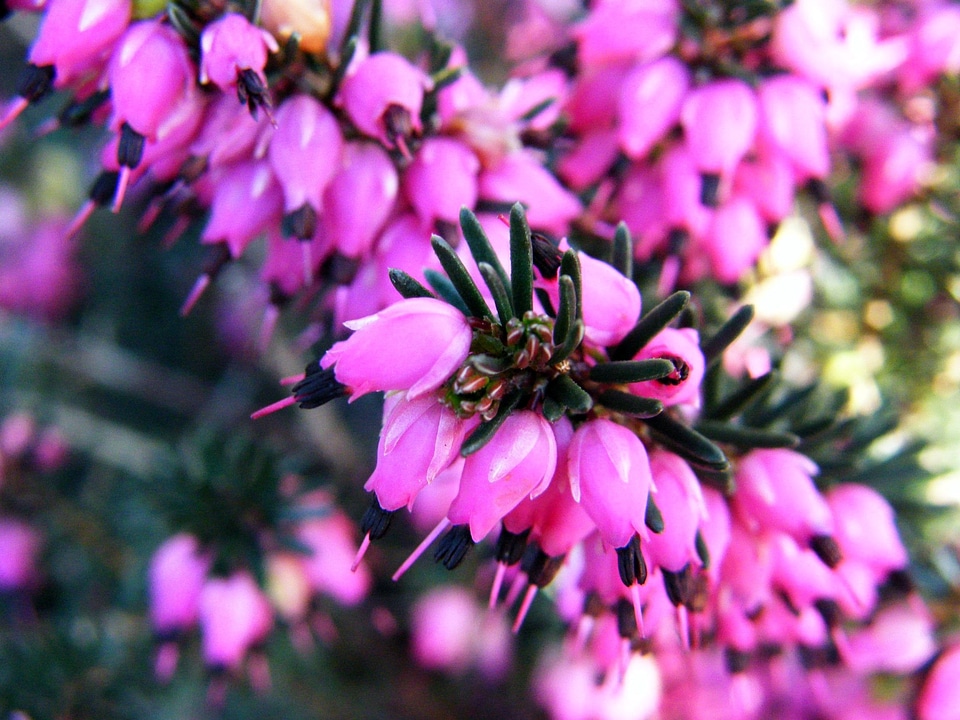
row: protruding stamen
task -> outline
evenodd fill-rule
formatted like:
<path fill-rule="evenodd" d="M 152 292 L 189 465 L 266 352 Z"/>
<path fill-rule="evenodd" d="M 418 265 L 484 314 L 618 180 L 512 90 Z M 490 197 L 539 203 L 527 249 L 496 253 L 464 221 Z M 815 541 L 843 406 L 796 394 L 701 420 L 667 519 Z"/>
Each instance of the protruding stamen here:
<path fill-rule="evenodd" d="M 365 534 L 360 546 L 350 567 L 351 572 L 356 572 L 371 543 L 370 533 L 369 532 Z"/>
<path fill-rule="evenodd" d="M 475 543 L 471 535 L 469 525 L 459 525 L 454 527 L 442 538 L 434 556 L 434 560 L 443 564 L 449 571 L 458 567 Z"/>
<path fill-rule="evenodd" d="M 507 564 L 503 562 L 498 562 L 493 582 L 491 588 L 488 606 L 491 610 L 495 609 L 507 568 Z"/>
<path fill-rule="evenodd" d="M 251 414 L 250 418 L 255 420 L 296 403 L 296 398 L 293 396 L 282 399 L 260 409 Z"/>
<path fill-rule="evenodd" d="M 846 236 L 842 223 L 835 206 L 831 203 L 823 203 L 818 206 L 818 213 L 822 224 L 828 235 L 835 244 L 839 245 L 845 240 Z"/>
<path fill-rule="evenodd" d="M 402 576 L 445 529 L 450 526 L 450 522 L 447 518 L 443 518 L 438 524 L 424 539 L 392 576 L 393 581 L 399 580 Z"/>
<path fill-rule="evenodd" d="M 512 628 L 514 634 L 518 633 L 533 601 L 538 589 L 535 584 L 530 584 L 527 589 Z"/>
<path fill-rule="evenodd" d="M 264 311 L 258 341 L 258 347 L 260 352 L 264 352 L 268 349 L 280 316 L 280 310 L 275 304 L 268 304 Z"/>
<path fill-rule="evenodd" d="M 280 379 L 279 384 L 282 386 L 294 385 L 302 381 L 305 377 L 305 373 L 300 373 L 298 374 L 284 377 Z"/>
<path fill-rule="evenodd" d="M 4 114 L 0 119 L 0 130 L 4 129 L 18 117 L 30 104 L 28 100 L 22 97 L 17 97 L 9 103 Z"/>
<path fill-rule="evenodd" d="M 131 168 L 125 165 L 120 168 L 116 191 L 111 208 L 113 213 L 118 213 L 122 205 L 130 179 L 131 172 Z"/>
<path fill-rule="evenodd" d="M 582 653 L 596 624 L 596 618 L 588 614 L 582 614 L 577 623 L 572 649 L 575 656 Z"/>
<path fill-rule="evenodd" d="M 641 637 L 645 637 L 645 631 L 642 612 L 642 604 L 639 591 L 639 584 L 634 584 L 629 587 L 634 613 L 634 616 L 637 623 L 637 627 Z"/>
<path fill-rule="evenodd" d="M 676 607 L 677 626 L 682 645 L 685 651 L 690 651 L 691 645 L 689 621 L 688 610 L 686 606 L 682 604 Z"/>
<path fill-rule="evenodd" d="M 180 309 L 180 316 L 186 317 L 211 283 L 211 276 L 205 273 L 200 275 L 194 285 Z"/>
<path fill-rule="evenodd" d="M 66 240 L 72 240 L 93 213 L 97 206 L 92 200 L 87 200 L 80 208 L 68 225 L 64 233 Z"/>
<path fill-rule="evenodd" d="M 717 207 L 719 203 L 719 195 L 721 176 L 716 173 L 705 173 L 701 175 L 701 186 L 700 201 L 703 206 L 711 208 Z"/>
<path fill-rule="evenodd" d="M 526 574 L 521 572 L 514 577 L 505 599 L 505 605 L 509 607 L 513 605 L 527 584 L 528 580 Z"/>
<path fill-rule="evenodd" d="M 161 683 L 165 684 L 170 681 L 174 674 L 178 663 L 179 653 L 179 649 L 175 641 L 165 641 L 158 647 L 154 668 L 156 677 Z"/>

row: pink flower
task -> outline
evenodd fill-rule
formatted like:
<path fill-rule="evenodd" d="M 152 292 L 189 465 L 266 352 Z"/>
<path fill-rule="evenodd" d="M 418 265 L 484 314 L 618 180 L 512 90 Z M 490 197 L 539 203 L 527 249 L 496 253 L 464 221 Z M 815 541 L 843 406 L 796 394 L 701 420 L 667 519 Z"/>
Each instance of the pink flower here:
<path fill-rule="evenodd" d="M 916 710 L 919 720 L 960 720 L 960 644 L 954 644 L 937 659 L 925 681 L 917 700 Z"/>
<path fill-rule="evenodd" d="M 834 527 L 833 515 L 826 501 L 816 488 L 811 478 L 818 472 L 817 466 L 806 456 L 788 449 L 753 450 L 740 460 L 736 475 L 737 491 L 733 501 L 737 509 L 750 526 L 783 531 L 795 538 L 799 544 L 807 544 L 813 536 L 832 534 Z"/>
<path fill-rule="evenodd" d="M 194 69 L 183 40 L 171 26 L 155 21 L 141 21 L 130 26 L 114 50 L 109 67 L 111 98 L 114 110 L 110 126 L 117 130 L 126 123 L 136 132 L 148 139 L 155 137 L 164 119 L 168 117 L 185 95 L 194 90 Z"/>
<path fill-rule="evenodd" d="M 477 197 L 477 180 L 480 164 L 476 156 L 467 146 L 455 139 L 443 137 L 425 139 L 403 177 L 404 192 L 423 223 L 429 225 L 438 219 L 453 223 L 457 223 L 461 207 L 473 208 Z"/>
<path fill-rule="evenodd" d="M 741 195 L 734 195 L 715 211 L 703 237 L 698 241 L 698 246 L 709 258 L 713 276 L 722 283 L 735 283 L 753 265 L 768 242 L 766 229 L 754 203 Z"/>
<path fill-rule="evenodd" d="M 835 526 L 834 537 L 840 546 L 846 561 L 856 561 L 864 563 L 876 574 L 876 579 L 880 580 L 891 571 L 905 567 L 908 562 L 908 556 L 899 536 L 892 507 L 877 491 L 863 485 L 848 483 L 832 487 L 825 496 L 833 515 Z"/>
<path fill-rule="evenodd" d="M 575 433 L 569 450 L 568 467 L 572 496 L 580 503 L 595 523 L 605 543 L 617 549 L 627 546 L 635 534 L 647 539 L 648 533 L 645 523 L 647 501 L 652 483 L 652 475 L 645 447 L 634 432 L 609 420 L 596 418 L 581 425 Z"/>
<path fill-rule="evenodd" d="M 239 571 L 226 578 L 211 578 L 204 584 L 200 599 L 200 618 L 203 654 L 206 664 L 213 668 L 238 669 L 250 648 L 265 639 L 273 624 L 272 611 L 268 600 L 247 571 Z"/>
<path fill-rule="evenodd" d="M 790 75 L 779 75 L 764 81 L 758 88 L 758 98 L 760 110 L 759 134 L 773 149 L 787 156 L 792 163 L 800 179 L 813 178 L 823 179 L 829 172 L 830 166 L 825 125 L 826 107 L 822 95 L 817 87 L 798 77 Z"/>
<path fill-rule="evenodd" d="M 619 107 L 619 129 L 620 146 L 629 157 L 637 159 L 644 157 L 666 134 L 679 119 L 682 106 L 690 84 L 690 72 L 686 65 L 673 56 L 666 56 L 648 64 L 636 67 L 625 79 L 620 92 Z"/>
<path fill-rule="evenodd" d="M 845 660 L 855 671 L 863 673 L 885 672 L 905 675 L 917 671 L 934 656 L 938 649 L 934 634 L 933 620 L 925 609 L 918 611 L 911 605 L 904 603 L 884 608 L 877 612 L 867 627 L 851 635 Z"/>
<path fill-rule="evenodd" d="M 697 331 L 691 328 L 665 328 L 646 344 L 637 354 L 634 359 L 643 360 L 656 358 L 670 360 L 674 365 L 675 371 L 663 378 L 630 384 L 631 391 L 635 394 L 660 400 L 667 406 L 686 404 L 699 408 L 700 398 L 700 386 L 705 370 L 705 361 L 699 346 L 699 337 Z"/>
<path fill-rule="evenodd" d="M 499 521 L 527 496 L 537 496 L 545 490 L 554 473 L 557 460 L 557 445 L 552 428 L 540 415 L 531 411 L 521 410 L 511 414 L 488 443 L 465 459 L 458 493 L 451 505 L 447 515 L 448 520 L 455 525 L 468 524 L 472 541 L 477 542 L 487 535 Z"/>
<path fill-rule="evenodd" d="M 205 243 L 225 242 L 233 258 L 239 257 L 250 242 L 279 221 L 283 200 L 280 188 L 268 163 L 262 160 L 255 162 L 245 162 L 225 169 L 216 183 L 212 200 L 210 216 L 201 239 Z"/>
<path fill-rule="evenodd" d="M 354 570 L 353 563 L 357 550 L 355 538 L 357 530 L 354 524 L 342 511 L 333 509 L 329 514 L 305 521 L 299 525 L 295 533 L 298 540 L 313 551 L 311 555 L 299 556 L 309 584 L 314 591 L 328 595 L 341 604 L 351 606 L 358 604 L 365 598 L 372 584 L 372 578 L 366 566 L 360 563 Z"/>
<path fill-rule="evenodd" d="M 276 111 L 276 128 L 270 137 L 268 151 L 269 163 L 283 190 L 285 212 L 292 213 L 307 205 L 317 214 L 323 209 L 323 193 L 340 167 L 344 144 L 338 123 L 333 114 L 317 101 L 305 94 L 297 94 L 284 101 Z"/>
<path fill-rule="evenodd" d="M 0 521 L 0 591 L 6 592 L 25 589 L 37 579 L 38 571 L 36 563 L 41 544 L 41 538 L 39 532 L 27 523 L 11 517 L 2 517 Z"/>
<path fill-rule="evenodd" d="M 349 117 L 361 132 L 378 140 L 389 148 L 397 147 L 404 151 L 408 137 L 421 134 L 422 126 L 420 116 L 424 92 L 432 86 L 429 78 L 400 55 L 388 52 L 382 52 L 370 56 L 359 62 L 344 80 L 340 93 L 340 100 Z"/>
<path fill-rule="evenodd" d="M 334 366 L 337 380 L 350 388 L 353 398 L 377 390 L 404 390 L 409 400 L 437 388 L 449 378 L 468 355 L 473 332 L 462 313 L 444 301 L 428 298 L 403 299 L 375 315 L 348 323 L 347 327 L 355 331 L 348 339 L 337 343 L 324 355 L 321 364 L 324 369 Z"/>
<path fill-rule="evenodd" d="M 668 51 L 674 43 L 678 28 L 679 2 L 670 1 L 605 2 L 596 6 L 586 19 L 575 27 L 573 33 L 578 42 L 579 60 L 586 65 L 596 65 L 611 64 L 623 60 L 646 61 L 657 57 Z"/>
<path fill-rule="evenodd" d="M 706 508 L 699 482 L 687 463 L 676 455 L 663 451 L 656 451 L 650 455 L 650 468 L 656 488 L 654 499 L 664 519 L 663 533 L 652 534 L 644 546 L 652 563 L 671 572 L 679 572 L 690 562 L 699 563 L 695 542 L 699 524 L 706 516 Z"/>
<path fill-rule="evenodd" d="M 752 144 L 757 123 L 757 101 L 753 91 L 745 82 L 733 78 L 713 81 L 690 91 L 684 100 L 680 118 L 692 159 L 702 173 L 725 175 L 731 173 Z"/>
<path fill-rule="evenodd" d="M 407 400 L 393 394 L 385 401 L 383 425 L 377 451 L 377 466 L 364 487 L 369 492 L 374 492 L 381 508 L 389 512 L 405 506 L 410 507 L 421 489 L 428 484 L 457 457 L 467 427 L 449 408 L 430 395 Z"/>
<path fill-rule="evenodd" d="M 155 632 L 162 637 L 190 628 L 199 618 L 201 592 L 211 565 L 211 559 L 207 553 L 202 553 L 195 537 L 184 532 L 169 538 L 156 550 L 151 560 L 149 571 L 150 615 Z"/>
<path fill-rule="evenodd" d="M 201 36 L 200 44 L 202 53 L 199 71 L 200 83 L 212 82 L 223 91 L 227 92 L 236 88 L 239 82 L 249 82 L 242 79 L 245 70 L 251 72 L 258 78 L 262 89 L 266 87 L 266 79 L 263 73 L 267 60 L 268 52 L 277 52 L 279 48 L 275 39 L 270 34 L 250 23 L 244 16 L 237 13 L 228 12 L 206 27 Z"/>
<path fill-rule="evenodd" d="M 324 194 L 322 222 L 323 230 L 335 245 L 339 252 L 350 258 L 360 258 L 368 253 L 378 233 L 392 212 L 399 188 L 399 181 L 396 169 L 388 154 L 378 145 L 368 142 L 351 142 L 345 145 L 341 168 L 328 185 Z"/>
<path fill-rule="evenodd" d="M 34 66 L 54 66 L 57 86 L 63 87 L 78 79 L 101 61 L 130 23 L 131 2 L 127 0 L 50 0 L 46 6 L 44 17 L 28 57 Z"/>

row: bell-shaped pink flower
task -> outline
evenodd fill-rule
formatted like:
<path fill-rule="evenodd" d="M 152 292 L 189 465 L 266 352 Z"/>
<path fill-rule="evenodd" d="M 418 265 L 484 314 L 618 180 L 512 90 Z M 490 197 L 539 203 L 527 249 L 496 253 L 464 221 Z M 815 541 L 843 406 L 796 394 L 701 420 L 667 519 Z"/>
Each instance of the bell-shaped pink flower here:
<path fill-rule="evenodd" d="M 804 455 L 788 449 L 762 449 L 752 451 L 739 460 L 736 476 L 737 491 L 733 501 L 744 520 L 751 526 L 785 532 L 802 544 L 807 544 L 814 536 L 831 534 L 834 529 L 833 515 L 828 504 L 815 486 L 812 478 L 818 471 L 816 464 Z"/>
<path fill-rule="evenodd" d="M 910 57 L 897 70 L 899 84 L 909 92 L 916 92 L 942 73 L 956 74 L 960 66 L 960 9 L 951 3 L 934 2 L 919 8 L 920 17 L 910 27 Z"/>
<path fill-rule="evenodd" d="M 596 524 L 603 541 L 610 546 L 618 549 L 627 546 L 635 534 L 648 539 L 645 517 L 647 501 L 652 484 L 650 465 L 644 445 L 632 431 L 609 420 L 596 418 L 581 425 L 573 436 L 568 457 L 568 471 L 573 498 L 580 503 Z"/>
<path fill-rule="evenodd" d="M 356 537 L 357 527 L 341 510 L 333 509 L 327 515 L 306 520 L 298 526 L 295 533 L 297 540 L 312 550 L 311 554 L 300 557 L 310 587 L 316 592 L 328 595 L 341 604 L 351 606 L 358 604 L 365 598 L 372 584 L 372 577 L 367 567 L 362 564 L 353 565 L 357 550 Z M 329 498 L 324 498 L 325 504 L 330 502 Z"/>
<path fill-rule="evenodd" d="M 620 61 L 646 61 L 657 57 L 668 51 L 674 44 L 678 29 L 679 4 L 673 0 L 654 2 L 606 2 L 597 5 L 584 20 L 574 28 L 573 33 L 578 43 L 578 60 L 588 66 L 614 64 Z"/>
<path fill-rule="evenodd" d="M 829 172 L 830 166 L 825 125 L 826 115 L 826 103 L 818 87 L 795 75 L 778 75 L 763 81 L 756 91 L 760 109 L 759 120 L 759 135 L 770 147 L 789 158 L 800 179 L 814 178 L 823 179 Z"/>
<path fill-rule="evenodd" d="M 477 198 L 477 177 L 481 164 L 471 149 L 456 139 L 442 137 L 425 139 L 403 177 L 404 192 L 423 223 L 428 226 L 438 219 L 452 223 L 457 223 L 461 207 L 473 208 Z"/>
<path fill-rule="evenodd" d="M 211 205 L 210 217 L 202 235 L 202 243 L 225 242 L 233 258 L 239 257 L 250 242 L 279 221 L 283 200 L 280 188 L 268 163 L 262 161 L 246 162 L 226 168 L 216 183 Z"/>
<path fill-rule="evenodd" d="M 753 143 L 757 122 L 757 101 L 753 90 L 741 79 L 716 80 L 690 91 L 684 101 L 680 118 L 692 159 L 702 173 L 722 175 L 730 174 Z"/>
<path fill-rule="evenodd" d="M 377 139 L 387 147 L 405 149 L 407 138 L 422 131 L 421 112 L 424 92 L 431 87 L 430 79 L 421 71 L 400 55 L 388 51 L 371 55 L 360 61 L 348 74 L 341 87 L 339 99 L 351 120 L 363 134 Z"/>
<path fill-rule="evenodd" d="M 826 495 L 826 500 L 833 514 L 835 527 L 834 537 L 842 550 L 845 560 L 858 561 L 866 564 L 876 573 L 878 581 L 890 571 L 905 567 L 908 562 L 907 552 L 898 534 L 893 509 L 882 495 L 871 488 L 860 484 L 846 483 L 831 488 Z"/>
<path fill-rule="evenodd" d="M 258 139 L 269 124 L 269 120 L 264 114 L 258 121 L 242 106 L 238 104 L 236 98 L 226 95 L 220 95 L 209 107 L 205 120 L 198 136 L 191 146 L 192 155 L 207 158 L 207 167 L 211 170 L 239 161 L 248 159 L 252 156 Z"/>
<path fill-rule="evenodd" d="M 660 161 L 659 168 L 662 185 L 662 201 L 667 222 L 671 228 L 680 228 L 688 230 L 695 237 L 702 235 L 710 222 L 711 214 L 701 201 L 701 179 L 691 153 L 686 146 L 678 144 L 667 150 Z"/>
<path fill-rule="evenodd" d="M 862 673 L 884 672 L 905 675 L 916 672 L 934 656 L 938 649 L 934 634 L 934 625 L 929 612 L 912 604 L 903 603 L 884 608 L 878 611 L 867 627 L 850 635 L 844 659 L 856 671 Z"/>
<path fill-rule="evenodd" d="M 752 203 L 765 222 L 777 224 L 793 212 L 797 179 L 788 156 L 776 152 L 768 152 L 739 163 L 734 178 L 733 197 L 742 197 Z"/>
<path fill-rule="evenodd" d="M 40 533 L 27 523 L 15 518 L 3 517 L 0 521 L 0 591 L 8 592 L 24 589 L 36 581 L 38 574 L 36 563 L 41 544 Z"/>
<path fill-rule="evenodd" d="M 341 254 L 351 258 L 361 258 L 369 251 L 379 231 L 392 212 L 399 188 L 399 181 L 396 169 L 388 154 L 378 145 L 367 142 L 352 142 L 345 145 L 342 166 L 328 186 L 324 194 L 322 225 L 324 231 L 332 240 Z"/>
<path fill-rule="evenodd" d="M 633 164 L 624 177 L 616 201 L 616 215 L 626 223 L 634 238 L 634 253 L 636 258 L 641 261 L 649 260 L 665 243 L 670 228 L 666 218 L 664 192 L 660 169 L 637 162 Z M 695 182 L 699 185 L 698 178 Z"/>
<path fill-rule="evenodd" d="M 30 63 L 36 66 L 54 66 L 56 86 L 62 87 L 71 84 L 103 59 L 129 24 L 132 9 L 130 0 L 50 0 L 46 5 L 44 16 L 29 54 Z"/>
<path fill-rule="evenodd" d="M 237 87 L 239 75 L 244 71 L 252 71 L 258 78 L 263 87 L 267 85 L 263 72 L 269 53 L 278 51 L 279 47 L 272 35 L 250 23 L 244 16 L 233 12 L 229 12 L 205 27 L 200 40 L 201 56 L 199 79 L 201 83 L 211 82 L 226 93 Z"/>
<path fill-rule="evenodd" d="M 636 67 L 624 80 L 619 99 L 619 123 L 618 127 L 620 146 L 629 157 L 636 159 L 644 157 L 667 133 L 679 119 L 682 106 L 690 85 L 690 72 L 686 64 L 672 56 L 666 56 L 650 63 Z"/>
<path fill-rule="evenodd" d="M 773 532 L 768 535 L 768 548 L 771 553 L 772 571 L 772 581 L 776 587 L 788 596 L 793 607 L 800 608 L 811 606 L 817 599 L 831 599 L 837 596 L 838 584 L 836 575 L 809 548 L 799 546 L 791 536 L 781 532 Z"/>
<path fill-rule="evenodd" d="M 531 411 L 523 410 L 511 414 L 488 443 L 479 450 L 465 458 L 458 493 L 451 504 L 446 518 L 454 525 L 469 525 L 471 538 L 477 542 L 487 535 L 499 521 L 526 497 L 538 495 L 544 491 L 554 474 L 557 461 L 557 445 L 553 430 L 543 417 Z"/>
<path fill-rule="evenodd" d="M 928 674 L 917 699 L 916 712 L 919 720 L 960 720 L 960 644 L 953 644 L 939 657 Z"/>
<path fill-rule="evenodd" d="M 205 662 L 209 667 L 235 670 L 239 668 L 250 648 L 265 639 L 273 623 L 272 611 L 267 598 L 247 571 L 239 571 L 227 578 L 211 578 L 204 584 L 200 599 L 200 620 L 202 635 L 202 649 Z"/>
<path fill-rule="evenodd" d="M 369 492 L 374 492 L 381 508 L 388 511 L 411 506 L 420 490 L 429 483 L 457 457 L 467 425 L 457 417 L 454 412 L 431 395 L 406 400 L 394 394 L 385 400 L 383 426 L 378 444 L 376 468 L 364 487 Z"/>
<path fill-rule="evenodd" d="M 725 597 L 724 604 L 733 603 L 741 612 L 752 613 L 762 608 L 769 600 L 772 594 L 771 584 L 772 572 L 772 556 L 766 539 L 751 533 L 739 522 L 735 521 L 731 526 L 730 539 L 720 570 L 720 588 Z"/>
<path fill-rule="evenodd" d="M 114 110 L 111 122 L 112 128 L 117 129 L 126 124 L 145 138 L 154 138 L 162 122 L 176 107 L 183 96 L 194 90 L 194 68 L 183 40 L 171 26 L 153 20 L 137 22 L 129 27 L 114 50 L 109 69 L 111 100 Z"/>
<path fill-rule="evenodd" d="M 268 156 L 271 167 L 283 190 L 285 213 L 291 213 L 307 205 L 317 214 L 323 209 L 323 193 L 340 167 L 344 145 L 338 122 L 331 112 L 311 96 L 297 93 L 284 101 L 277 109 L 275 115 L 276 127 L 269 139 Z"/>
<path fill-rule="evenodd" d="M 698 480 L 686 462 L 672 453 L 658 450 L 650 455 L 650 468 L 657 490 L 653 497 L 664 519 L 664 532 L 651 534 L 644 547 L 651 563 L 671 572 L 679 572 L 690 562 L 699 563 L 695 542 L 698 528 L 706 513 L 705 503 Z"/>
<path fill-rule="evenodd" d="M 701 520 L 699 530 L 701 536 L 706 546 L 709 557 L 709 565 L 704 571 L 714 580 L 718 575 L 731 540 L 731 519 L 728 503 L 719 491 L 709 487 L 702 487 L 701 492 L 703 497 L 706 514 Z"/>
<path fill-rule="evenodd" d="M 577 145 L 568 153 L 562 156 L 557 165 L 557 173 L 574 190 L 583 191 L 603 177 L 615 162 L 619 153 L 618 131 L 613 128 L 595 128 L 586 131 L 578 137 Z"/>
<path fill-rule="evenodd" d="M 918 192 L 924 180 L 928 178 L 933 166 L 930 135 L 908 125 L 886 132 L 885 142 L 864 158 L 863 171 L 860 188 L 860 196 L 863 204 L 874 213 L 887 213 Z"/>
<path fill-rule="evenodd" d="M 195 537 L 186 533 L 180 533 L 169 538 L 155 551 L 150 563 L 148 581 L 150 600 L 150 617 L 155 632 L 162 637 L 176 633 L 192 627 L 199 618 L 201 592 L 211 565 L 209 554 L 202 552 Z"/>
<path fill-rule="evenodd" d="M 699 346 L 699 336 L 696 330 L 689 328 L 665 328 L 647 343 L 637 354 L 634 359 L 641 360 L 660 358 L 668 360 L 674 364 L 675 370 L 665 377 L 630 385 L 631 393 L 660 400 L 667 406 L 686 404 L 699 408 L 700 396 L 700 386 L 705 370 L 705 360 Z"/>
<path fill-rule="evenodd" d="M 719 281 L 725 283 L 735 283 L 753 265 L 768 242 L 766 229 L 754 203 L 740 195 L 735 195 L 716 209 L 703 236 L 697 244 L 709 259 L 713 275 Z"/>
<path fill-rule="evenodd" d="M 532 228 L 539 229 L 561 236 L 567 231 L 569 223 L 581 213 L 581 205 L 576 196 L 564 189 L 533 155 L 524 151 L 518 151 L 507 156 L 495 167 L 480 173 L 479 196 L 486 200 L 514 203 L 518 201 L 524 205 L 528 222 Z"/>
<path fill-rule="evenodd" d="M 374 315 L 347 324 L 354 333 L 345 340 L 337 343 L 322 357 L 321 364 L 324 369 L 334 366 L 336 379 L 350 388 L 353 399 L 370 391 L 404 390 L 409 400 L 437 388 L 447 380 L 467 357 L 472 339 L 471 327 L 462 313 L 444 301 L 428 298 L 403 299 Z"/>

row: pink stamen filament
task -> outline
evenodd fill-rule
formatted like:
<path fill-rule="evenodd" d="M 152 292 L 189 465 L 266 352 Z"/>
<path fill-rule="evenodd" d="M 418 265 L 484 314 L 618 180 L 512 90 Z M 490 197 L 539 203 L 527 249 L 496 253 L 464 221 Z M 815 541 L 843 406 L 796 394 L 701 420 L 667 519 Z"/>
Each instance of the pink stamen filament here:
<path fill-rule="evenodd" d="M 210 284 L 212 278 L 205 273 L 198 277 L 198 278 L 183 304 L 180 310 L 180 316 L 185 317 L 189 314 L 196 303 Z"/>
<path fill-rule="evenodd" d="M 491 610 L 495 609 L 507 568 L 507 565 L 501 562 L 498 562 L 496 571 L 491 589 L 488 606 Z"/>
<path fill-rule="evenodd" d="M 369 532 L 365 534 L 360 546 L 352 563 L 350 568 L 352 572 L 356 572 L 371 543 L 371 540 Z"/>
<path fill-rule="evenodd" d="M 642 605 L 639 590 L 639 585 L 635 583 L 629 587 L 635 617 L 639 633 L 640 633 L 641 637 L 646 637 L 645 632 L 642 611 Z"/>
<path fill-rule="evenodd" d="M 445 529 L 450 525 L 450 521 L 444 517 L 438 524 L 424 539 L 392 576 L 393 581 L 399 580 L 402 576 Z"/>
<path fill-rule="evenodd" d="M 530 584 L 527 589 L 512 628 L 514 634 L 518 633 L 536 595 L 538 589 L 535 584 Z"/>
<path fill-rule="evenodd" d="M 273 403 L 258 410 L 251 414 L 251 419 L 255 420 L 296 403 L 296 399 L 293 395 Z"/>
<path fill-rule="evenodd" d="M 126 193 L 132 170 L 127 166 L 121 166 L 119 173 L 117 186 L 112 206 L 112 213 L 118 213 L 120 209 Z"/>

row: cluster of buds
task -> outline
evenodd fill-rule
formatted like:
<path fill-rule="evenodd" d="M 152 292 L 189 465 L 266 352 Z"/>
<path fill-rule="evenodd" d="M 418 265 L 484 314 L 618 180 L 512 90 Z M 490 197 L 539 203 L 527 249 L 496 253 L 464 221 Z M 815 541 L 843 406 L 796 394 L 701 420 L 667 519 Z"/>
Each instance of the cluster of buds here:
<path fill-rule="evenodd" d="M 228 682 L 245 674 L 258 692 L 270 689 L 270 674 L 263 648 L 279 622 L 288 629 L 293 646 L 306 653 L 313 649 L 315 636 L 326 641 L 336 637 L 336 628 L 317 600 L 324 596 L 343 606 L 355 606 L 365 598 L 372 582 L 366 567 L 354 565 L 356 528 L 324 489 L 298 493 L 301 478 L 289 474 L 281 479 L 278 487 L 283 498 L 298 492 L 295 502 L 282 502 L 272 510 L 264 506 L 262 487 L 251 485 L 217 493 L 217 482 L 209 483 L 201 496 L 211 490 L 210 505 L 196 510 L 201 527 L 203 531 L 182 531 L 168 538 L 156 550 L 151 561 L 148 576 L 150 618 L 158 645 L 155 668 L 158 679 L 168 682 L 177 670 L 180 643 L 199 627 L 203 660 L 210 674 L 210 701 L 221 706 Z M 222 530 L 211 533 L 207 526 L 219 526 Z M 276 483 L 275 476 L 265 481 Z"/>
<path fill-rule="evenodd" d="M 511 212 L 506 254 L 499 254 L 473 214 L 464 209 L 460 220 L 474 270 L 438 236 L 432 243 L 446 274 L 427 273 L 432 291 L 402 271 L 392 270 L 391 281 L 404 298 L 378 314 L 350 323 L 353 334 L 311 365 L 291 396 L 266 410 L 297 403 L 309 408 L 337 397 L 387 392 L 376 468 L 365 486 L 375 497 L 360 526 L 364 539 L 354 563 L 388 530 L 395 512 L 439 491 L 448 498 L 442 518 L 393 576 L 396 581 L 438 537 L 434 559 L 453 570 L 472 548 L 500 527 L 489 606 L 498 606 L 506 582 L 506 605 L 519 604 L 513 627 L 518 631 L 538 590 L 557 581 L 558 604 L 574 628 L 576 652 L 592 654 L 605 675 L 629 672 L 631 653 L 659 646 L 721 646 L 732 674 L 744 676 L 763 664 L 771 648 L 799 653 L 813 669 L 817 661 L 856 665 L 863 654 L 847 636 L 844 623 L 867 620 L 877 608 L 877 588 L 903 572 L 907 561 L 889 506 L 879 494 L 862 485 L 838 485 L 824 496 L 813 482 L 818 466 L 794 448 L 801 438 L 789 432 L 727 422 L 745 402 L 742 392 L 715 407 L 702 407 L 700 384 L 707 369 L 750 320 L 749 308 L 742 309 L 712 338 L 702 342 L 693 328 L 675 326 L 691 296 L 676 292 L 641 317 L 639 295 L 629 276 L 632 240 L 623 225 L 616 234 L 615 267 L 548 243 L 535 242 L 519 204 Z M 493 392 L 496 396 L 485 413 L 477 409 Z M 600 328 L 593 299 L 606 311 Z M 755 393 L 770 377 L 750 382 Z"/>
<path fill-rule="evenodd" d="M 708 277 L 732 284 L 754 265 L 771 231 L 794 210 L 796 192 L 806 187 L 818 207 L 827 232 L 837 241 L 844 233 L 828 192 L 833 155 L 843 154 L 863 164 L 858 198 L 870 212 L 888 212 L 921 190 L 933 164 L 934 111 L 925 92 L 938 75 L 957 71 L 957 41 L 947 28 L 957 28 L 960 14 L 950 3 L 932 2 L 857 6 L 823 0 L 759 3 L 744 7 L 723 3 L 630 3 L 613 1 L 593 4 L 584 17 L 553 24 L 550 63 L 566 68 L 570 77 L 563 98 L 565 150 L 557 161 L 557 171 L 567 185 L 593 197 L 580 225 L 588 232 L 611 238 L 615 221 L 624 220 L 637 237 L 637 259 L 669 259 L 663 284 Z"/>

